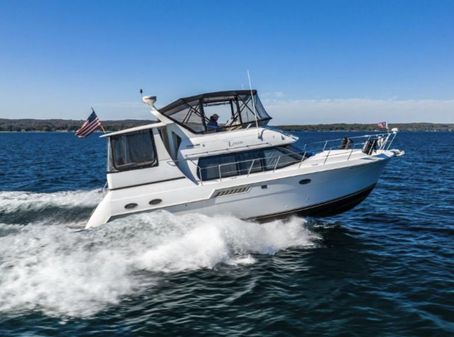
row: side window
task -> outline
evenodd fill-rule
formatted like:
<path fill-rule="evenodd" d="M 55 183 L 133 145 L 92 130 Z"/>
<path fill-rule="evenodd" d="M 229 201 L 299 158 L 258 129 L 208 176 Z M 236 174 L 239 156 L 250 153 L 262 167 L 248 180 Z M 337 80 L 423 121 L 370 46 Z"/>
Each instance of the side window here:
<path fill-rule="evenodd" d="M 197 174 L 202 181 L 215 179 L 219 179 L 220 174 L 222 178 L 240 175 L 246 175 L 252 173 L 277 169 L 282 168 L 300 162 L 302 158 L 302 156 L 283 147 L 270 148 L 246 151 L 229 154 L 199 158 L 199 168 Z"/>
<path fill-rule="evenodd" d="M 122 134 L 110 137 L 111 152 L 111 157 L 109 161 L 109 171 L 122 171 L 134 169 L 155 166 L 159 165 L 155 147 L 153 135 L 151 130 L 146 130 L 138 132 L 126 134 Z"/>
<path fill-rule="evenodd" d="M 263 150 L 254 150 L 252 151 L 240 152 L 236 154 L 237 161 L 239 162 L 239 174 L 242 175 L 252 173 L 259 172 L 263 170 L 263 161 L 264 155 Z"/>
<path fill-rule="evenodd" d="M 280 160 L 280 155 L 282 155 L 282 153 L 278 151 L 274 148 L 270 148 L 268 149 L 264 149 L 264 162 L 265 170 L 273 170 Z"/>
<path fill-rule="evenodd" d="M 235 157 L 235 154 L 229 154 L 223 155 L 200 158 L 198 166 L 199 166 L 199 170 L 198 175 L 203 181 L 207 180 L 218 179 L 220 173 L 222 177 L 229 177 L 238 175 L 237 165 Z"/>
<path fill-rule="evenodd" d="M 302 157 L 300 155 L 289 150 L 284 147 L 278 147 L 272 148 L 264 149 L 265 165 L 265 169 L 268 170 L 278 169 L 300 162 Z"/>
<path fill-rule="evenodd" d="M 236 161 L 235 154 L 230 154 L 226 155 L 222 155 L 220 159 L 220 169 L 221 177 L 229 177 L 238 175 L 237 165 Z"/>

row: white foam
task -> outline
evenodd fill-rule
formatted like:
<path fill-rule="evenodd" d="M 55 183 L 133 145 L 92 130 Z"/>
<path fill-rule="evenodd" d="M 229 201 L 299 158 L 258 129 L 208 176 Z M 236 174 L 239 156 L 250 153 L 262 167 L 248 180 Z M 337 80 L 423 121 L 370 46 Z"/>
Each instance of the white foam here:
<path fill-rule="evenodd" d="M 249 254 L 246 256 L 240 256 L 231 260 L 228 264 L 231 265 L 250 265 L 255 263 L 256 261 L 256 259 L 250 255 Z"/>
<path fill-rule="evenodd" d="M 78 206 L 87 207 L 94 207 L 102 200 L 102 193 L 98 190 L 67 191 L 50 193 L 39 193 L 15 191 L 4 191 L 0 192 L 0 212 L 7 213 L 11 213 L 19 211 L 32 210 L 39 210 L 51 206 L 63 207 L 61 208 Z"/>
<path fill-rule="evenodd" d="M 75 232 L 63 225 L 51 224 L 31 224 L 0 238 L 0 311 L 39 309 L 50 315 L 67 316 L 88 316 L 122 300 L 126 296 L 132 296 L 150 288 L 159 277 L 165 277 L 164 273 L 215 267 L 222 264 L 246 267 L 255 262 L 254 254 L 273 254 L 280 250 L 292 247 L 313 246 L 316 236 L 305 228 L 303 219 L 294 218 L 287 222 L 277 221 L 261 225 L 240 220 L 233 217 L 209 217 L 197 214 L 182 216 L 176 216 L 163 211 L 146 215 L 137 215 L 118 220 L 92 231 Z"/>
<path fill-rule="evenodd" d="M 192 215 L 178 218 L 186 222 L 185 231 L 178 236 L 173 238 L 171 232 L 168 238 L 164 237 L 161 243 L 149 249 L 140 256 L 138 260 L 139 266 L 148 270 L 169 272 L 207 268 L 211 268 L 220 263 L 235 264 L 242 261 L 250 253 L 273 254 L 282 249 L 294 246 L 307 246 L 313 244 L 314 235 L 303 227 L 304 220 L 295 218 L 286 223 L 277 221 L 260 225 L 256 223 L 243 221 L 233 217 L 219 217 L 213 218 L 201 215 Z M 198 221 L 193 221 L 192 217 L 196 217 Z"/>

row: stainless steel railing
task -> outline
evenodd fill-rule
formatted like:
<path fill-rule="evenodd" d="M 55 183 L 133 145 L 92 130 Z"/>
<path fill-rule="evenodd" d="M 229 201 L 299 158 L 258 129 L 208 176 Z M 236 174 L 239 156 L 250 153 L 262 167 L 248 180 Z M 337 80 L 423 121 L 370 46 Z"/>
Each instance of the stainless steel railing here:
<path fill-rule="evenodd" d="M 322 141 L 318 141 L 304 144 L 300 152 L 295 152 L 289 149 L 285 149 L 290 153 L 272 157 L 260 157 L 241 161 L 237 161 L 209 166 L 201 168 L 195 161 L 189 159 L 185 160 L 193 164 L 197 171 L 198 180 L 201 184 L 205 180 L 222 180 L 223 178 L 241 175 L 242 176 L 248 176 L 253 173 L 268 171 L 272 171 L 292 165 L 297 164 L 301 167 L 303 161 L 314 154 L 326 152 L 326 155 L 320 159 L 323 166 L 330 160 L 334 158 L 341 158 L 347 156 L 346 161 L 350 160 L 355 150 L 359 153 L 365 151 L 366 144 L 370 144 L 370 149 L 367 154 L 382 150 L 389 150 L 396 136 L 396 132 L 383 133 L 357 136 L 340 138 Z M 216 172 L 212 179 L 202 179 L 202 172 Z M 235 169 L 227 170 L 228 166 L 235 166 Z M 259 162 L 260 166 L 254 169 L 254 165 Z M 345 147 L 340 147 L 340 143 Z"/>
<path fill-rule="evenodd" d="M 217 176 L 208 180 L 220 179 L 233 176 L 242 175 L 248 176 L 253 173 L 268 171 L 275 171 L 278 169 L 295 164 L 301 164 L 306 157 L 306 153 L 301 154 L 291 151 L 293 153 L 270 157 L 261 157 L 239 161 L 230 162 L 221 164 L 204 167 L 196 166 L 199 179 L 202 180 L 203 172 L 216 172 Z M 228 166 L 235 166 L 235 169 L 229 170 Z M 259 163 L 260 166 L 254 169 L 255 163 Z"/>

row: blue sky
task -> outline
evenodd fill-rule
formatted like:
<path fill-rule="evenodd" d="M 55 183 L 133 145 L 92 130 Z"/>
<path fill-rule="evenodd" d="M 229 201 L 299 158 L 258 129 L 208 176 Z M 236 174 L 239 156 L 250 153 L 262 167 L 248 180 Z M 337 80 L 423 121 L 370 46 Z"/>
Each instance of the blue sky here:
<path fill-rule="evenodd" d="M 277 123 L 373 122 L 383 120 L 398 122 L 428 121 L 439 122 L 454 122 L 454 1 L 339 1 L 106 1 L 0 1 L 0 118 L 85 118 L 93 105 L 101 119 L 150 118 L 146 108 L 140 103 L 139 88 L 158 97 L 158 107 L 179 97 L 210 91 L 247 87 L 246 69 L 250 69 L 253 83 Z"/>

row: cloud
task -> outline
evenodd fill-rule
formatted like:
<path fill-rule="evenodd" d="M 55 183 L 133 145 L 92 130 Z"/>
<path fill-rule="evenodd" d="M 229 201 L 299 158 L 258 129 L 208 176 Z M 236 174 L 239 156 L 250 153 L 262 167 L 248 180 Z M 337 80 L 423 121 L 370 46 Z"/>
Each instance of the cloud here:
<path fill-rule="evenodd" d="M 328 123 L 375 123 L 379 121 L 385 120 L 392 123 L 403 122 L 429 122 L 450 123 L 454 123 L 454 99 L 443 100 L 425 99 L 378 99 L 356 98 L 314 99 L 282 99 L 283 95 L 276 96 L 266 95 L 263 98 L 264 105 L 273 118 L 273 124 L 305 124 Z"/>

